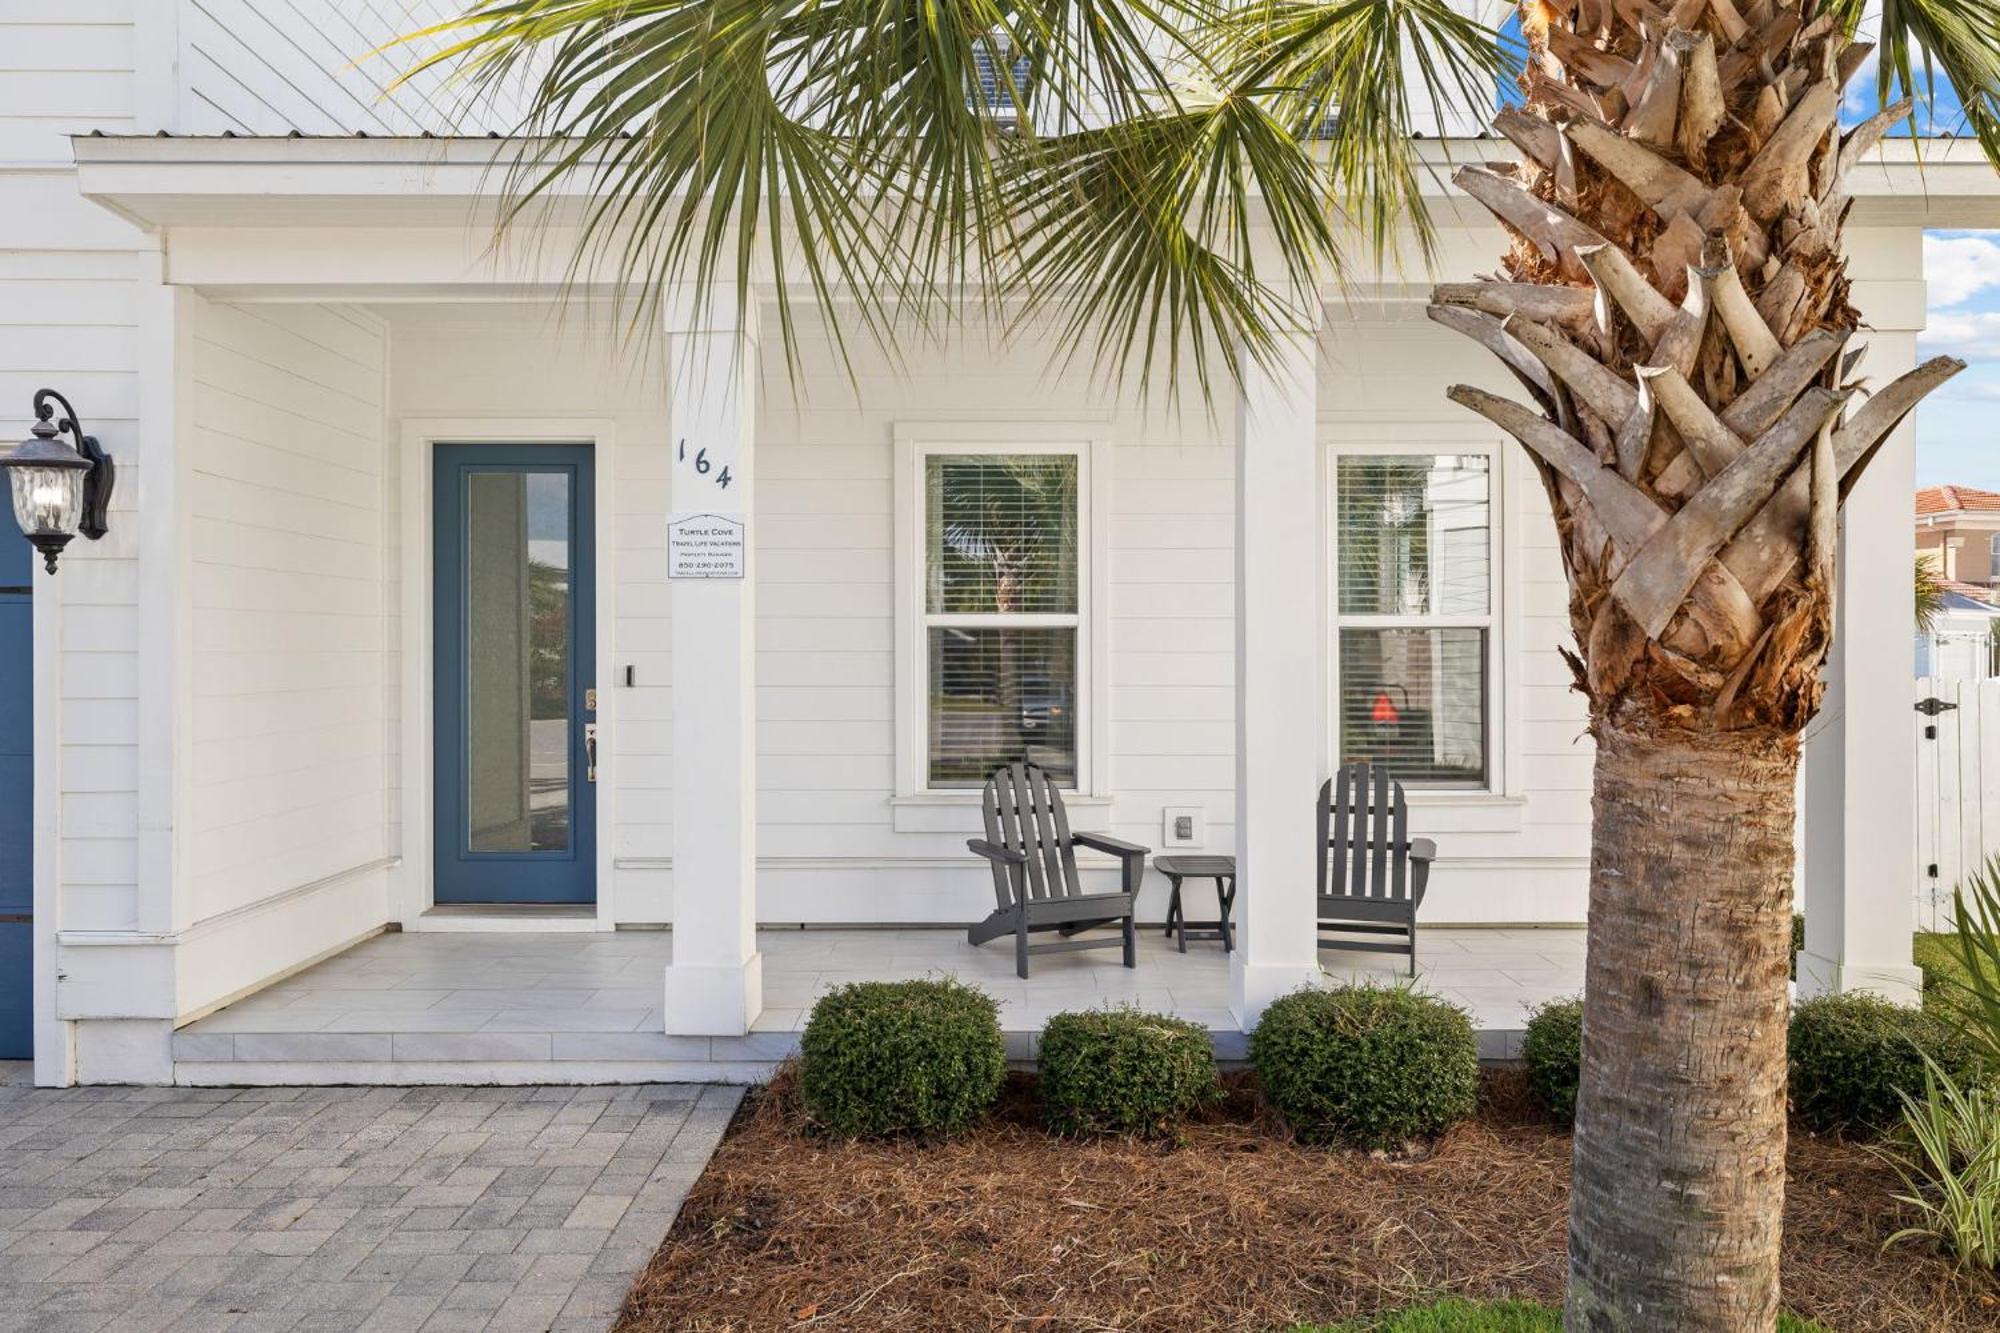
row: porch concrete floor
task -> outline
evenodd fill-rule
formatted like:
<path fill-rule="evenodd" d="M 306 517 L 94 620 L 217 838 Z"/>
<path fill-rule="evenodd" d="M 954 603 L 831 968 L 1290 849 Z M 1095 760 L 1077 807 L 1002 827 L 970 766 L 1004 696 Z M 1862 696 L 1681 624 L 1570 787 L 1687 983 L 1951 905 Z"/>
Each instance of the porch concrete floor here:
<path fill-rule="evenodd" d="M 1034 1036 L 1050 1016 L 1063 1010 L 1130 1003 L 1208 1025 L 1223 1059 L 1242 1057 L 1244 1039 L 1228 1009 L 1229 961 L 1217 942 L 1197 942 L 1183 955 L 1154 926 L 1143 931 L 1138 968 L 1122 968 L 1116 949 L 1037 956 L 1028 982 L 1016 978 L 1008 942 L 972 948 L 959 928 L 761 930 L 766 1008 L 747 1037 L 671 1038 L 663 1033 L 662 976 L 671 951 L 671 933 L 392 933 L 377 937 L 186 1026 L 175 1037 L 176 1081 L 189 1084 L 756 1081 L 792 1051 L 814 1000 L 832 987 L 855 981 L 953 975 L 995 996 L 1014 1058 L 1032 1058 Z M 1429 928 L 1419 936 L 1419 984 L 1468 1008 L 1489 1059 L 1514 1055 L 1525 1014 L 1535 1004 L 1582 989 L 1584 932 L 1575 928 Z M 1407 961 L 1393 956 L 1328 951 L 1321 956 L 1330 981 L 1400 979 Z"/>

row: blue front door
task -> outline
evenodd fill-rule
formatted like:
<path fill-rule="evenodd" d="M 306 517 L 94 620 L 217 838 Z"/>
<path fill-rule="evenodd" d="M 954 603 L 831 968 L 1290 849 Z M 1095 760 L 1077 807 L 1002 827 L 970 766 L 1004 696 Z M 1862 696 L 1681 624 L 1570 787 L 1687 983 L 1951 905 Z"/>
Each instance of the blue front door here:
<path fill-rule="evenodd" d="M 591 446 L 449 444 L 436 447 L 434 465 L 434 797 L 435 899 L 442 903 L 589 903 L 595 900 L 594 584 L 593 475 Z"/>
<path fill-rule="evenodd" d="M 32 1058 L 33 902 L 33 781 L 31 548 L 10 523 L 0 519 L 0 1059 Z"/>

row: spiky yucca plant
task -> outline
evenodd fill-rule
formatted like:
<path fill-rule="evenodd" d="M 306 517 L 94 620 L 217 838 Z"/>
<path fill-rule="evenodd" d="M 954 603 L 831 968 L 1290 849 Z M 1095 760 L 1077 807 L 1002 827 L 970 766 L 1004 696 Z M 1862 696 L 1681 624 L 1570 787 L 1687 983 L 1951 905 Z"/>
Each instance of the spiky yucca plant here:
<path fill-rule="evenodd" d="M 1462 387 L 1452 397 L 1523 442 L 1548 489 L 1572 590 L 1573 666 L 1597 743 L 1589 963 L 1571 1231 L 1570 1330 L 1773 1328 L 1784 1164 L 1785 1011 L 1798 732 L 1818 707 L 1831 620 L 1837 509 L 1891 430 L 1959 364 L 1942 360 L 1860 395 L 1858 324 L 1840 254 L 1846 175 L 1908 105 L 1841 132 L 1841 90 L 1867 55 L 1853 40 L 1867 0 L 1528 0 L 1525 104 L 1497 121 L 1524 157 L 1514 169 L 1466 166 L 1456 180 L 1504 223 L 1511 244 L 1498 279 L 1438 288 L 1433 316 L 1491 349 L 1524 385 L 1525 403 Z M 839 339 L 855 328 L 888 343 L 932 337 L 969 302 L 982 317 L 1054 319 L 1061 341 L 1140 386 L 1155 366 L 1210 384 L 1268 352 L 1354 257 L 1371 266 L 1402 237 L 1430 252 L 1417 128 L 1425 105 L 1490 102 L 1506 44 L 1451 0 L 477 0 L 430 63 L 461 62 L 486 86 L 526 79 L 530 108 L 499 175 L 506 226 L 566 189 L 583 194 L 577 271 L 611 262 L 643 317 L 672 286 L 747 302 L 762 279 L 789 349 L 796 273 Z M 2000 0 L 1889 0 L 1879 8 L 1881 96 L 1947 75 L 1988 158 L 2000 157 Z"/>

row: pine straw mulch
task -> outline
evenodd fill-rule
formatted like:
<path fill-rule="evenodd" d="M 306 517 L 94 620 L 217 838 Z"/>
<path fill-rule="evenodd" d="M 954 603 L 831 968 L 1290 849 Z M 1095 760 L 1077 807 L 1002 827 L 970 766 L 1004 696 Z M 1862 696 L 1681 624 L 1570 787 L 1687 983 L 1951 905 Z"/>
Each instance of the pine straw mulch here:
<path fill-rule="evenodd" d="M 1057 1330 L 1275 1330 L 1299 1321 L 1333 1321 L 1442 1295 L 1560 1300 L 1570 1140 L 1541 1122 L 1513 1072 L 1489 1071 L 1478 1118 L 1398 1158 L 1299 1147 L 1259 1110 L 1248 1075 L 1230 1075 L 1228 1099 L 1170 1146 L 1121 1140 L 1059 1141 L 1039 1128 L 1031 1078 L 1011 1075 L 999 1112 L 981 1129 L 943 1144 L 834 1142 L 804 1134 L 790 1073 L 752 1094 L 627 1301 L 616 1333 L 730 1329 Z M 1783 1276 L 1788 1307 L 1839 1332 L 2000 1329 L 2000 1283 L 1962 1275 L 1914 1246 L 1882 1252 L 1880 1240 L 1896 1228 L 1896 1173 L 1867 1147 L 1794 1134 Z"/>

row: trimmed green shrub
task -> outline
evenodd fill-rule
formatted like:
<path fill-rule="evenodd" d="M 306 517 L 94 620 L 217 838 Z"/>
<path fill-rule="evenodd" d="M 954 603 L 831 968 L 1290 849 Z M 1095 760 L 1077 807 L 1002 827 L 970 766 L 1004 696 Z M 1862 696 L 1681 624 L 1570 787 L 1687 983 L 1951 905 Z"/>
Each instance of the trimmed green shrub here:
<path fill-rule="evenodd" d="M 1527 1022 L 1521 1052 L 1529 1087 L 1547 1107 L 1556 1123 L 1566 1126 L 1573 1124 L 1580 1076 L 1581 1050 L 1582 999 L 1575 997 L 1550 1001 L 1533 1010 Z"/>
<path fill-rule="evenodd" d="M 1404 988 L 1355 986 L 1336 989 L 1303 989 L 1281 998 L 1268 1007 L 1251 1037 L 1249 1052 L 1266 1098 L 1303 1142 L 1385 1148 L 1411 1138 L 1439 1133 L 1475 1110 L 1479 1072 L 1475 1039 L 1468 1014 L 1448 1002 Z"/>
<path fill-rule="evenodd" d="M 949 979 L 892 982 L 862 982 L 832 990 L 815 1005 L 800 1043 L 800 1087 L 808 1117 L 819 1128 L 844 1136 L 944 1135 L 963 1130 L 986 1113 L 998 1094 L 1005 1071 L 1005 1052 L 996 1003 L 981 991 Z"/>
<path fill-rule="evenodd" d="M 1041 1034 L 1039 1052 L 1040 1090 L 1049 1127 L 1059 1134 L 1166 1134 L 1189 1114 L 1221 1094 L 1208 1030 L 1192 1022 L 1130 1009 L 1066 1012 L 1051 1018 Z"/>
<path fill-rule="evenodd" d="M 1871 995 L 1856 993 L 1810 999 L 1795 1006 L 1789 1029 L 1790 1097 L 1794 1114 L 1810 1129 L 1825 1132 L 1877 1134 L 1900 1123 L 1903 1106 L 1898 1091 L 1921 1097 L 1924 1087 L 1923 1060 L 1930 1055 L 1954 1082 L 1965 1086 L 1978 1081 L 1979 1062 L 1974 1044 L 1954 1023 L 1934 1012 L 1901 1006 Z"/>

